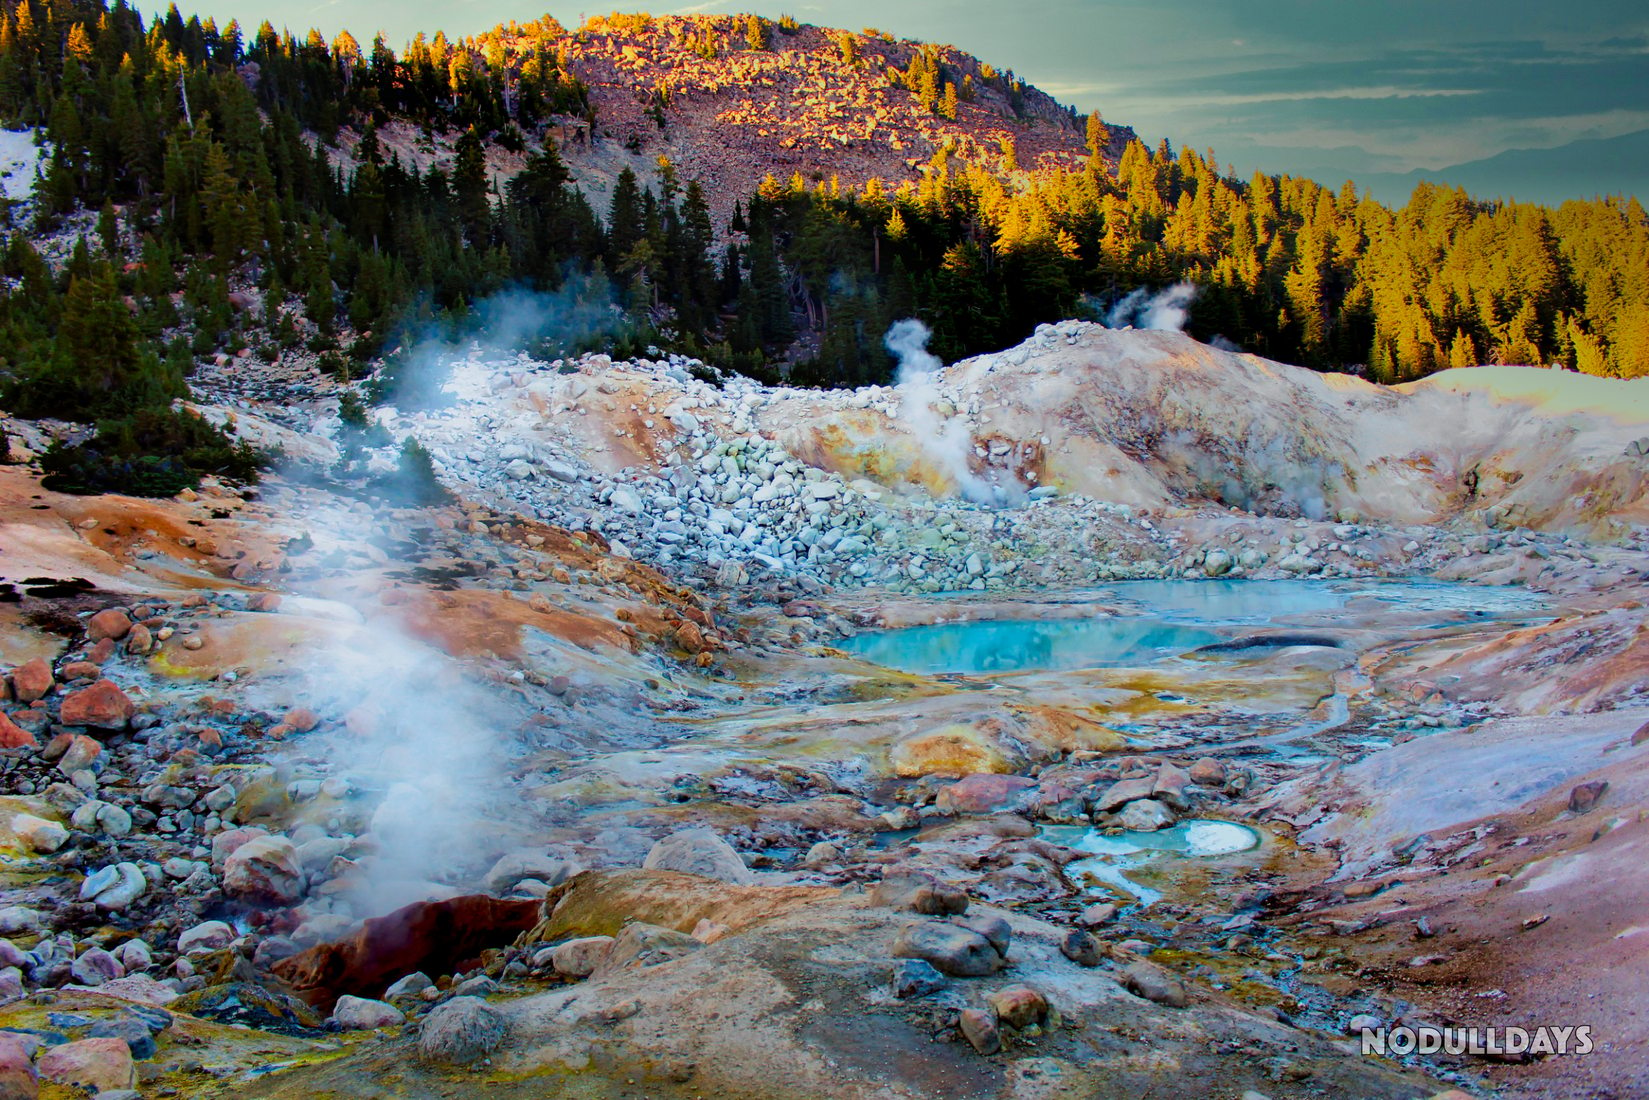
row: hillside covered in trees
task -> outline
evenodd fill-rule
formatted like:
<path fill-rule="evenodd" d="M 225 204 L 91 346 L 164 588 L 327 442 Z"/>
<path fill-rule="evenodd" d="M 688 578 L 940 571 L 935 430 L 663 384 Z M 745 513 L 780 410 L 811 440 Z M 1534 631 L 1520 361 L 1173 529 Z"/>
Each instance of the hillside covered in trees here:
<path fill-rule="evenodd" d="M 938 352 L 949 360 L 1016 342 L 1038 323 L 1101 310 L 1133 289 L 1184 280 L 1198 285 L 1189 329 L 1277 359 L 1397 381 L 1472 363 L 1558 363 L 1593 374 L 1649 374 L 1649 218 L 1634 198 L 1568 203 L 1556 210 L 1488 201 L 1424 184 L 1401 210 L 1290 177 L 1228 178 L 1211 155 L 1131 144 L 1117 157 L 1101 119 L 1067 121 L 1090 152 L 1070 166 L 1023 163 L 1012 138 L 998 138 L 990 158 L 952 137 L 903 176 L 848 186 L 821 170 L 770 175 L 718 225 L 701 185 L 662 156 L 653 172 L 621 171 L 602 209 L 576 186 L 556 140 L 608 141 L 576 63 L 583 43 L 654 30 L 650 17 L 608 17 L 571 32 L 550 18 L 457 41 L 419 38 L 397 54 L 386 42 L 239 28 L 170 11 L 150 24 L 121 0 L 15 0 L 0 14 L 0 114 L 10 127 L 40 127 L 49 151 L 34 203 L 11 211 L 0 308 L 0 400 L 15 414 L 110 421 L 104 436 L 138 452 L 192 429 L 163 412 L 201 357 L 246 351 L 268 360 L 306 357 L 346 381 L 379 369 L 380 355 L 501 289 L 568 290 L 603 320 L 588 335 L 620 350 L 660 344 L 754 373 L 828 386 L 887 380 L 893 366 L 880 341 L 890 321 L 913 314 L 934 327 Z M 961 103 L 1000 93 L 1010 118 L 1030 93 L 1010 75 L 907 43 L 908 65 L 863 76 L 918 111 L 955 121 Z M 680 19 L 697 57 L 764 51 L 810 28 L 748 16 Z M 381 128 L 411 125 L 456 137 L 450 162 L 420 169 L 378 141 Z M 196 439 L 192 470 L 245 465 L 216 439 Z M 887 36 L 833 32 L 821 38 L 845 63 Z M 522 167 L 500 183 L 488 163 L 497 149 L 515 151 Z M 673 105 L 666 94 L 647 106 L 666 130 Z M 394 397 L 392 364 L 375 392 Z M 355 139 L 346 158 L 333 146 L 343 132 Z"/>

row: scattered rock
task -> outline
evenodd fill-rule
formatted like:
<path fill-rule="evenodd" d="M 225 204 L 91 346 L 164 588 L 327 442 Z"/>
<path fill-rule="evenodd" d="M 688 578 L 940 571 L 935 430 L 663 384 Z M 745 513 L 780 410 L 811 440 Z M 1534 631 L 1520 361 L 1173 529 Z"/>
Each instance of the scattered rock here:
<path fill-rule="evenodd" d="M 92 615 L 86 622 L 86 636 L 92 642 L 108 639 L 117 641 L 126 637 L 132 628 L 132 622 L 125 612 L 114 608 L 109 608 Z"/>
<path fill-rule="evenodd" d="M 213 920 L 194 925 L 180 934 L 177 944 L 177 952 L 184 955 L 219 950 L 228 946 L 235 940 L 236 934 L 231 926 L 224 922 Z"/>
<path fill-rule="evenodd" d="M 1578 814 L 1584 814 L 1593 809 L 1610 786 L 1606 780 L 1595 780 L 1576 785 L 1571 791 L 1568 803 L 1569 811 Z"/>
<path fill-rule="evenodd" d="M 978 977 L 993 973 L 1003 965 L 1002 957 L 984 936 L 953 924 L 937 922 L 915 922 L 904 926 L 895 940 L 892 953 L 895 958 L 914 958 L 926 961 L 942 973 L 955 977 Z"/>
<path fill-rule="evenodd" d="M 10 823 L 11 830 L 25 847 L 36 853 L 50 853 L 58 851 L 68 839 L 69 832 L 62 824 L 25 813 L 20 813 L 13 816 Z"/>
<path fill-rule="evenodd" d="M 0 1032 L 0 1100 L 35 1100 L 39 1091 L 38 1075 L 31 1056 L 34 1037 L 27 1038 L 18 1034 Z"/>
<path fill-rule="evenodd" d="M 345 994 L 338 998 L 328 1023 L 340 1030 L 371 1030 L 379 1028 L 398 1026 L 405 1022 L 405 1015 L 398 1009 L 383 1001 L 368 999 Z"/>
<path fill-rule="evenodd" d="M 116 1037 L 85 1038 L 49 1048 L 40 1056 L 37 1066 L 41 1078 L 54 1083 L 75 1086 L 94 1092 L 133 1088 L 136 1083 L 136 1069 L 129 1046 L 123 1039 Z"/>
<path fill-rule="evenodd" d="M 287 837 L 276 835 L 266 835 L 252 838 L 236 848 L 224 863 L 223 886 L 227 892 L 246 899 L 277 904 L 290 904 L 301 896 L 302 878 L 295 847 Z"/>
<path fill-rule="evenodd" d="M 614 943 L 614 938 L 609 936 L 589 936 L 566 941 L 555 946 L 550 953 L 551 964 L 558 975 L 573 978 L 585 978 L 594 972 L 609 955 Z"/>
<path fill-rule="evenodd" d="M 120 729 L 126 726 L 135 712 L 135 705 L 119 687 L 109 680 L 100 680 L 87 687 L 64 695 L 59 718 L 65 725 L 86 726 L 103 729 Z"/>
<path fill-rule="evenodd" d="M 969 903 L 966 893 L 960 888 L 920 873 L 900 873 L 886 876 L 870 891 L 870 904 L 931 915 L 961 914 L 965 912 Z"/>
<path fill-rule="evenodd" d="M 944 988 L 950 984 L 950 980 L 924 959 L 907 958 L 897 960 L 892 967 L 891 984 L 893 995 L 901 1000 L 924 996 Z"/>
<path fill-rule="evenodd" d="M 14 669 L 10 677 L 14 699 L 22 703 L 33 703 L 46 697 L 55 685 L 50 663 L 42 658 L 35 658 Z"/>
<path fill-rule="evenodd" d="M 1122 971 L 1122 985 L 1131 992 L 1147 1000 L 1173 1008 L 1186 1008 L 1189 1004 L 1189 996 L 1185 987 L 1177 978 L 1161 968 L 1141 960 L 1130 965 Z"/>
<path fill-rule="evenodd" d="M 981 912 L 975 912 L 951 917 L 951 923 L 979 934 L 985 938 L 1000 955 L 1006 957 L 1012 938 L 1011 928 L 1006 920 L 997 915 Z"/>
<path fill-rule="evenodd" d="M 143 895 L 147 888 L 146 879 L 136 864 L 131 862 L 122 862 L 115 865 L 103 867 L 87 877 L 82 883 L 79 895 L 81 901 L 93 901 L 99 908 L 114 911 L 126 908 Z"/>
<path fill-rule="evenodd" d="M 1154 799 L 1140 799 L 1128 803 L 1117 818 L 1117 823 L 1124 829 L 1145 832 L 1156 831 L 1173 825 L 1176 819 L 1174 813 L 1163 803 Z"/>
<path fill-rule="evenodd" d="M 735 850 L 710 829 L 692 828 L 679 831 L 656 842 L 643 860 L 643 868 L 651 870 L 669 870 L 699 875 L 739 885 L 755 883 L 755 877 Z"/>
<path fill-rule="evenodd" d="M 1099 966 L 1105 956 L 1098 940 L 1090 934 L 1079 929 L 1072 929 L 1065 934 L 1060 943 L 1061 952 L 1067 958 L 1081 966 L 1090 968 Z"/>
<path fill-rule="evenodd" d="M 991 1013 L 983 1010 L 970 1008 L 962 1011 L 959 1016 L 958 1026 L 962 1034 L 978 1054 L 987 1056 L 999 1053 L 1002 1048 L 1000 1032 L 995 1018 Z"/>
<path fill-rule="evenodd" d="M 1003 988 L 989 995 L 986 1000 L 995 1013 L 998 1021 L 1016 1029 L 1023 1029 L 1032 1025 L 1040 1025 L 1046 1023 L 1049 1013 L 1049 1006 L 1042 994 L 1024 985 L 1016 985 Z"/>
<path fill-rule="evenodd" d="M 506 1036 L 508 1028 L 505 1016 L 477 997 L 457 997 L 434 1008 L 424 1019 L 421 1026 L 418 1045 L 419 1055 L 427 1061 L 460 1065 L 466 1065 L 486 1056 L 499 1047 Z"/>

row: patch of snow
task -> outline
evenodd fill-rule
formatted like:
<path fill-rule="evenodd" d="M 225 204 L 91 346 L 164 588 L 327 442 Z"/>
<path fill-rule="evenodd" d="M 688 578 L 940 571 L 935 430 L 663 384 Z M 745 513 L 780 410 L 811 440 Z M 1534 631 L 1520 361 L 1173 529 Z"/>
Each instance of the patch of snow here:
<path fill-rule="evenodd" d="M 0 130 L 0 180 L 3 184 L 5 197 L 12 201 L 27 201 L 32 198 L 37 169 L 50 152 L 49 146 L 36 143 L 36 130 L 29 129 L 20 131 Z"/>

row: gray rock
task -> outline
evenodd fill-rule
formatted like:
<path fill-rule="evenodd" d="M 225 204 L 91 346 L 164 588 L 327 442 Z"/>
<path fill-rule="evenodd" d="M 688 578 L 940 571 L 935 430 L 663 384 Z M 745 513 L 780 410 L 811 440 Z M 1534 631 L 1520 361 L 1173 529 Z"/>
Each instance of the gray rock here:
<path fill-rule="evenodd" d="M 435 984 L 427 975 L 421 972 L 414 972 L 403 977 L 388 987 L 384 995 L 384 999 L 391 1002 L 405 998 L 416 998 Z"/>
<path fill-rule="evenodd" d="M 892 953 L 895 958 L 912 958 L 924 960 L 943 973 L 955 977 L 977 977 L 992 974 L 1003 965 L 1003 958 L 984 936 L 953 924 L 937 922 L 917 922 L 906 925 L 897 936 Z"/>
<path fill-rule="evenodd" d="M 558 975 L 574 978 L 584 978 L 593 973 L 610 954 L 615 940 L 609 936 L 591 936 L 569 940 L 555 946 L 550 952 L 550 964 Z"/>
<path fill-rule="evenodd" d="M 753 884 L 755 877 L 735 850 L 710 829 L 692 828 L 677 832 L 656 842 L 642 862 L 645 869 L 679 871 L 741 885 Z"/>
<path fill-rule="evenodd" d="M 982 912 L 975 912 L 951 917 L 951 923 L 982 935 L 1000 955 L 1006 957 L 1012 938 L 1012 931 L 1007 921 L 999 916 Z"/>
<path fill-rule="evenodd" d="M 1065 934 L 1060 945 L 1062 955 L 1081 966 L 1090 968 L 1099 966 L 1104 957 L 1099 942 L 1090 933 L 1077 929 L 1072 929 Z"/>
<path fill-rule="evenodd" d="M 103 867 L 83 880 L 79 895 L 81 901 L 93 901 L 99 908 L 112 911 L 122 910 L 137 900 L 147 890 L 147 881 L 135 863 L 123 862 L 115 865 Z"/>
<path fill-rule="evenodd" d="M 1117 819 L 1118 823 L 1122 828 L 1136 831 L 1151 832 L 1173 825 L 1176 819 L 1172 811 L 1161 802 L 1151 799 L 1139 799 L 1127 804 Z"/>
<path fill-rule="evenodd" d="M 1092 811 L 1096 813 L 1110 812 L 1134 800 L 1150 797 L 1155 784 L 1153 778 L 1141 778 L 1116 781 L 1092 801 Z"/>
<path fill-rule="evenodd" d="M 608 973 L 630 967 L 648 967 L 671 961 L 701 949 L 706 944 L 690 935 L 668 928 L 643 922 L 633 922 L 623 928 L 613 941 L 597 968 L 599 973 Z"/>
<path fill-rule="evenodd" d="M 1189 1003 L 1189 996 L 1184 985 L 1170 973 L 1152 964 L 1142 961 L 1131 964 L 1124 969 L 1121 976 L 1124 987 L 1136 995 L 1156 1003 L 1175 1008 L 1186 1008 Z"/>
<path fill-rule="evenodd" d="M 552 887 L 560 884 L 581 869 L 577 863 L 553 858 L 541 852 L 525 851 L 507 854 L 499 859 L 488 872 L 484 879 L 487 891 L 500 895 L 506 894 L 524 879 L 531 878 Z"/>
<path fill-rule="evenodd" d="M 208 952 L 226 947 L 236 939 L 236 934 L 232 927 L 225 922 L 213 920 L 197 924 L 180 934 L 177 945 L 178 954 L 189 954 L 195 952 Z"/>
<path fill-rule="evenodd" d="M 896 960 L 892 968 L 891 983 L 893 995 L 901 1000 L 924 996 L 944 988 L 950 984 L 950 980 L 927 961 L 914 958 Z"/>
<path fill-rule="evenodd" d="M 124 976 L 125 968 L 114 956 L 104 949 L 93 947 L 83 952 L 74 962 L 69 971 L 74 981 L 80 984 L 93 987 L 100 986 L 108 981 Z"/>
<path fill-rule="evenodd" d="M 420 1031 L 418 1047 L 419 1056 L 430 1062 L 466 1065 L 486 1056 L 499 1047 L 508 1033 L 508 1023 L 503 1014 L 479 998 L 460 996 L 437 1006 L 424 1018 Z"/>
<path fill-rule="evenodd" d="M 969 900 L 965 892 L 960 888 L 923 873 L 895 873 L 884 877 L 870 892 L 870 904 L 931 915 L 962 914 L 968 909 Z"/>
<path fill-rule="evenodd" d="M 405 1022 L 405 1015 L 399 1010 L 386 1002 L 347 995 L 339 997 L 328 1023 L 340 1030 L 366 1030 L 398 1026 Z"/>

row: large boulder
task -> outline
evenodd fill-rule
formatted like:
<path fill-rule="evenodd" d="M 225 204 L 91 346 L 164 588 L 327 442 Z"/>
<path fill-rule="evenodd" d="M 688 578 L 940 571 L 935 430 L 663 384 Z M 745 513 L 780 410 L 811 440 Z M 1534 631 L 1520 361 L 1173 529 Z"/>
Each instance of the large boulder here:
<path fill-rule="evenodd" d="M 116 1037 L 96 1037 L 67 1043 L 47 1049 L 39 1058 L 37 1068 L 41 1078 L 57 1084 L 77 1087 L 92 1093 L 135 1088 L 136 1069 L 129 1046 L 124 1039 Z"/>
<path fill-rule="evenodd" d="M 507 1020 L 500 1012 L 478 997 L 460 996 L 436 1007 L 425 1017 L 421 1028 L 418 1046 L 419 1056 L 430 1062 L 466 1065 L 486 1056 L 501 1045 L 508 1032 Z"/>
<path fill-rule="evenodd" d="M 892 953 L 895 958 L 916 958 L 927 962 L 942 973 L 955 977 L 977 977 L 992 974 L 1003 965 L 1002 957 L 984 936 L 953 924 L 937 922 L 915 922 L 905 926 L 896 937 Z"/>
<path fill-rule="evenodd" d="M 734 849 L 711 830 L 704 828 L 693 828 L 676 832 L 656 842 L 643 860 L 643 868 L 649 870 L 668 870 L 699 875 L 738 885 L 749 885 L 755 881 L 755 876 Z"/>
<path fill-rule="evenodd" d="M 1020 776 L 1001 774 L 979 774 L 968 776 L 940 790 L 935 800 L 935 806 L 941 813 L 958 814 L 986 814 L 1021 810 L 1029 804 L 1035 794 L 1037 785 L 1035 780 Z"/>
<path fill-rule="evenodd" d="M 339 997 L 328 1023 L 340 1030 L 367 1030 L 398 1026 L 405 1022 L 405 1016 L 400 1010 L 382 1001 L 346 995 Z"/>
<path fill-rule="evenodd" d="M 15 668 L 10 676 L 14 698 L 21 703 L 33 703 L 47 696 L 54 686 L 55 681 L 50 663 L 42 658 L 35 658 Z"/>
<path fill-rule="evenodd" d="M 0 1100 L 35 1100 L 39 1091 L 38 1076 L 31 1056 L 32 1048 L 38 1041 L 35 1037 L 12 1033 L 0 1032 Z"/>
<path fill-rule="evenodd" d="M 238 846 L 226 860 L 224 866 L 223 884 L 226 891 L 243 899 L 284 905 L 296 901 L 302 894 L 302 876 L 295 847 L 290 839 L 278 834 L 255 837 Z"/>
<path fill-rule="evenodd" d="M 37 744 L 34 734 L 24 729 L 11 720 L 4 712 L 0 710 L 0 749 L 12 748 L 31 747 Z"/>
<path fill-rule="evenodd" d="M 59 720 L 66 725 L 91 727 L 105 729 L 120 729 L 126 726 L 135 712 L 135 705 L 119 687 L 108 679 L 97 681 L 85 688 L 71 692 L 63 697 Z"/>

